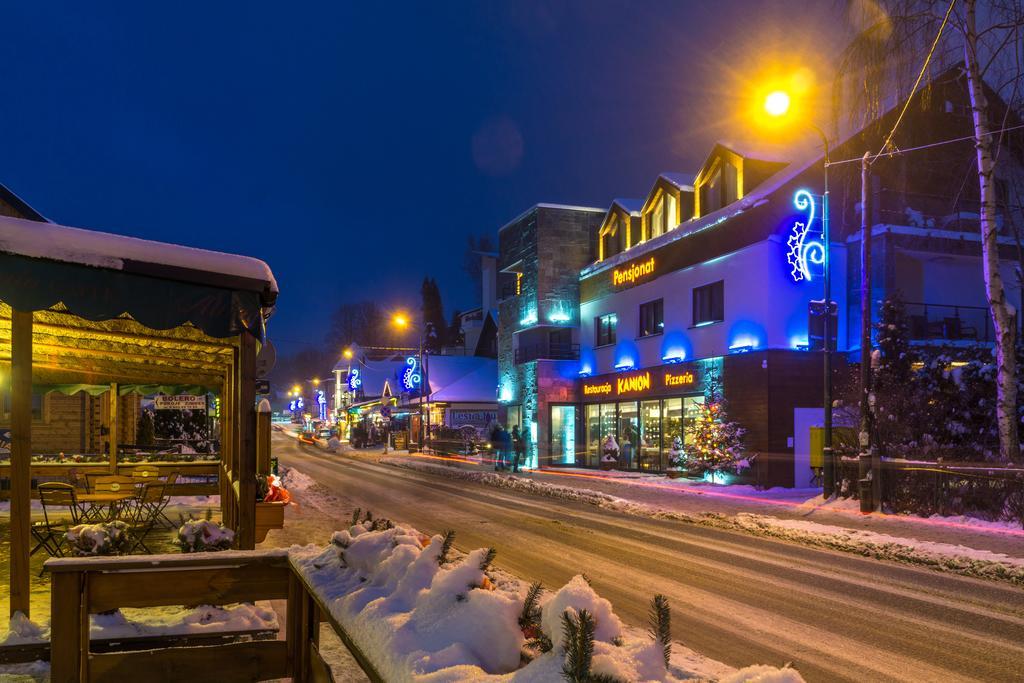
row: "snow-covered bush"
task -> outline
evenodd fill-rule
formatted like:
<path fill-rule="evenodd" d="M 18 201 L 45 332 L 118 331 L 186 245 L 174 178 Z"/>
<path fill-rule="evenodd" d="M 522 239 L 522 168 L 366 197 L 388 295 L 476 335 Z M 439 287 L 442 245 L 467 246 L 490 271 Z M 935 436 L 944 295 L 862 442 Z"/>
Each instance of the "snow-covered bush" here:
<path fill-rule="evenodd" d="M 78 556 L 85 556 L 118 555 L 126 553 L 130 550 L 131 542 L 127 524 L 119 520 L 95 524 L 83 524 L 73 527 L 66 532 L 65 537 L 68 546 L 72 554 Z"/>
<path fill-rule="evenodd" d="M 426 536 L 412 528 L 386 520 L 360 519 L 361 511 L 355 511 L 351 527 L 335 532 L 326 548 L 309 547 L 290 551 L 295 565 L 386 681 L 467 681 L 508 674 L 521 681 L 558 681 L 574 671 L 577 676 L 567 680 L 670 681 L 712 678 L 707 673 L 694 673 L 671 661 L 668 604 L 662 598 L 651 625 L 651 635 L 624 627 L 607 600 L 598 596 L 584 576 L 576 576 L 554 594 L 544 594 L 539 584 L 529 586 L 493 568 L 494 550 L 479 549 L 463 555 L 452 548 L 453 534 Z M 575 631 L 566 632 L 567 621 L 577 626 Z"/>
<path fill-rule="evenodd" d="M 178 537 L 179 545 L 183 553 L 207 552 L 225 550 L 231 548 L 234 540 L 234 531 L 222 525 L 210 520 L 199 520 L 189 519 L 182 524 L 178 531 Z"/>
<path fill-rule="evenodd" d="M 667 470 L 671 472 L 678 472 L 685 471 L 687 467 L 686 457 L 683 444 L 681 437 L 677 436 L 673 438 L 673 440 L 668 455 L 668 463 Z"/>

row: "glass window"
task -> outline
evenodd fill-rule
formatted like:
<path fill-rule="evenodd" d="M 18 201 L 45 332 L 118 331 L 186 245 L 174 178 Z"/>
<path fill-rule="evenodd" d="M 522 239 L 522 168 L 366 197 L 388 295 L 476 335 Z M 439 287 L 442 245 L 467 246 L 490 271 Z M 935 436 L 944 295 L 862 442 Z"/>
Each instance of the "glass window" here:
<path fill-rule="evenodd" d="M 645 337 L 662 333 L 664 328 L 663 313 L 663 298 L 640 305 L 639 337 Z"/>
<path fill-rule="evenodd" d="M 694 326 L 716 322 L 724 320 L 724 280 L 693 289 L 693 322 Z"/>
<path fill-rule="evenodd" d="M 699 419 L 704 402 L 704 396 L 697 396 L 695 397 L 687 397 L 684 399 L 683 420 L 684 443 L 688 445 L 692 443 L 696 422 Z"/>
<path fill-rule="evenodd" d="M 576 464 L 576 406 L 551 406 L 551 431 L 552 443 L 551 452 L 552 464 L 572 465 Z"/>
<path fill-rule="evenodd" d="M 684 434 L 683 411 L 683 399 L 679 398 L 672 398 L 664 400 L 663 411 L 663 437 L 664 449 L 666 453 L 671 449 L 674 439 L 678 437 L 685 443 Z"/>
<path fill-rule="evenodd" d="M 654 400 L 641 402 L 640 438 L 638 467 L 642 470 L 660 470 L 665 468 L 661 460 L 661 401 Z"/>
<path fill-rule="evenodd" d="M 604 315 L 595 318 L 595 330 L 596 346 L 602 346 L 616 343 L 616 337 L 617 315 L 613 313 Z"/>
<path fill-rule="evenodd" d="M 602 444 L 609 435 L 617 440 L 616 425 L 616 403 L 601 404 L 600 425 L 600 443 Z M 598 452 L 599 459 L 602 454 L 600 446 Z"/>
<path fill-rule="evenodd" d="M 652 238 L 659 236 L 664 232 L 664 223 L 665 221 L 663 197 L 659 197 L 656 201 L 653 209 L 649 214 L 649 237 Z"/>
<path fill-rule="evenodd" d="M 505 425 L 507 430 L 511 431 L 512 427 L 517 425 L 522 428 L 522 405 L 516 405 L 507 407 L 507 424 Z"/>
<path fill-rule="evenodd" d="M 665 233 L 678 225 L 677 217 L 677 201 L 675 196 L 668 194 L 666 198 L 665 225 Z"/>
<path fill-rule="evenodd" d="M 637 401 L 619 402 L 618 407 L 618 442 L 620 449 L 620 467 L 627 469 L 637 469 L 639 440 L 639 414 Z"/>
<path fill-rule="evenodd" d="M 600 443 L 601 439 L 600 424 L 600 406 L 596 404 L 591 404 L 586 406 L 586 441 L 587 463 L 590 466 L 595 467 L 599 466 L 600 456 Z"/>

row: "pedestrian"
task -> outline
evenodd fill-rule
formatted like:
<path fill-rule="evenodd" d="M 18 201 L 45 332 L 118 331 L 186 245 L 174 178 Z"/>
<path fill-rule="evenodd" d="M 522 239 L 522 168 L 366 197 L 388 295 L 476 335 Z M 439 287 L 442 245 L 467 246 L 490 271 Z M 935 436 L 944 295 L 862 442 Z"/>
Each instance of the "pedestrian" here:
<path fill-rule="evenodd" d="M 513 447 L 512 472 L 518 473 L 520 462 L 524 461 L 525 446 L 524 435 L 521 433 L 518 425 L 513 427 L 511 435 Z"/>
<path fill-rule="evenodd" d="M 493 421 L 489 433 L 489 440 L 491 453 L 495 470 L 499 470 L 500 458 L 501 425 L 497 421 Z"/>
<path fill-rule="evenodd" d="M 500 428 L 499 442 L 500 446 L 500 465 L 499 469 L 506 470 L 511 459 L 512 447 L 512 441 L 510 433 L 503 424 Z"/>

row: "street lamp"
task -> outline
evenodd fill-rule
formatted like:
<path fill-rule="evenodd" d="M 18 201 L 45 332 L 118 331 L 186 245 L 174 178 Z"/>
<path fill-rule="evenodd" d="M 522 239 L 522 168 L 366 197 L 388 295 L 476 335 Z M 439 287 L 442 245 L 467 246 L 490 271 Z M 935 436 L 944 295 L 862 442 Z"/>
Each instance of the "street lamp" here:
<path fill-rule="evenodd" d="M 426 417 L 426 428 L 424 434 L 424 421 L 421 417 L 420 428 L 420 442 L 421 448 L 426 449 L 426 440 L 430 438 L 430 406 L 431 388 L 429 382 L 429 356 L 425 348 L 425 325 L 420 327 L 419 340 L 419 357 L 423 370 L 423 380 L 426 384 L 426 396 L 420 395 L 425 399 Z M 404 330 L 411 326 L 410 318 L 402 313 L 395 313 L 392 318 L 392 323 L 398 328 Z"/>
<path fill-rule="evenodd" d="M 822 223 L 824 251 L 823 262 L 823 359 L 824 387 L 823 406 L 824 410 L 823 469 L 823 497 L 829 499 L 835 492 L 835 463 L 832 442 L 833 422 L 832 409 L 833 403 L 831 337 L 831 317 L 832 313 L 831 290 L 831 259 L 829 194 L 828 175 L 830 163 L 830 148 L 827 136 L 817 125 L 807 122 L 808 126 L 818 133 L 822 141 L 824 152 L 824 186 Z M 763 104 L 764 111 L 771 117 L 780 118 L 789 113 L 791 101 L 789 94 L 783 90 L 775 90 L 766 95 Z"/>

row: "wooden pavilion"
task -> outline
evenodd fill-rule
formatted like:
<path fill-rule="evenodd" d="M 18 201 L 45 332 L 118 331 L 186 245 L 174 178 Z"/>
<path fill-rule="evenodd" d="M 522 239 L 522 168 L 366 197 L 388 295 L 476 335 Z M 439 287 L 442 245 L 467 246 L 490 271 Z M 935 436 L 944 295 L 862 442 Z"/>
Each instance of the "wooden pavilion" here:
<path fill-rule="evenodd" d="M 257 355 L 266 338 L 265 324 L 277 297 L 277 286 L 268 265 L 256 259 L 15 218 L 0 216 L 0 378 L 10 386 L 10 463 L 0 467 L 0 477 L 9 476 L 11 499 L 11 612 L 29 613 L 29 570 L 32 478 L 61 475 L 61 466 L 32 458 L 32 395 L 55 385 L 110 386 L 108 461 L 98 466 L 105 471 L 118 471 L 118 397 L 127 386 L 197 386 L 219 395 L 221 417 L 219 479 L 222 521 L 235 530 L 239 549 L 254 548 L 257 473 L 255 392 Z"/>

